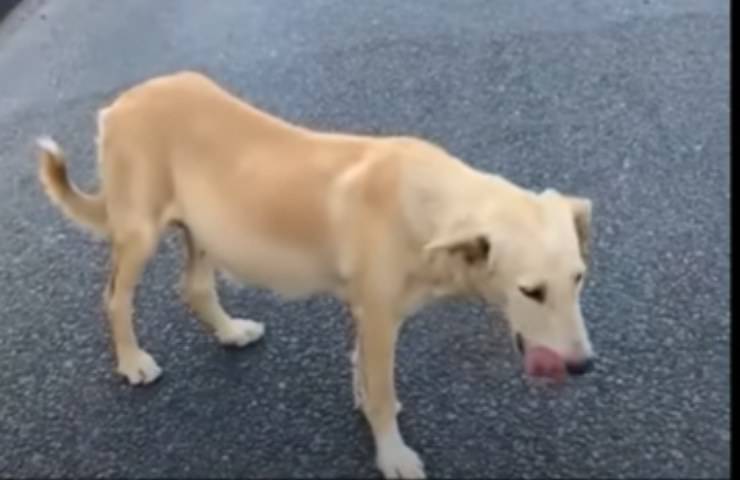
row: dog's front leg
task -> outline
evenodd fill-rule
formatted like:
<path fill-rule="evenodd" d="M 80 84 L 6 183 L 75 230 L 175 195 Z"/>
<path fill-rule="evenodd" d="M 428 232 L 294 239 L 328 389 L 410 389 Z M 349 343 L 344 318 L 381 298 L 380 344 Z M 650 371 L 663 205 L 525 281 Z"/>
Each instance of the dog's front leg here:
<path fill-rule="evenodd" d="M 355 340 L 355 345 L 350 355 L 350 359 L 352 368 L 352 384 L 354 408 L 359 410 L 362 406 L 364 397 L 364 389 L 362 383 L 362 377 L 361 370 L 362 366 L 359 354 L 359 340 Z M 402 409 L 402 403 L 396 398 L 396 414 L 400 413 Z"/>
<path fill-rule="evenodd" d="M 359 367 L 356 373 L 360 375 L 363 395 L 361 397 L 363 411 L 371 427 L 375 442 L 378 467 L 386 478 L 424 478 L 423 464 L 416 453 L 407 446 L 401 435 L 396 418 L 397 406 L 394 377 L 395 346 L 400 324 L 390 308 L 381 302 L 370 302 L 362 307 L 362 313 L 357 320 L 358 361 Z"/>

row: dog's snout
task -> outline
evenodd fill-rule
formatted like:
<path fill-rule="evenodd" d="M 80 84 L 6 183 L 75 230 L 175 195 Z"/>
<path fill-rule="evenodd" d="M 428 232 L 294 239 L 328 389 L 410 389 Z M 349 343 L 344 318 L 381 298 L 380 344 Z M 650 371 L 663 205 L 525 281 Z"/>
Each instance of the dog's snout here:
<path fill-rule="evenodd" d="M 579 361 L 566 363 L 566 369 L 569 375 L 576 376 L 583 375 L 593 370 L 594 366 L 594 360 L 591 358 L 586 358 Z"/>

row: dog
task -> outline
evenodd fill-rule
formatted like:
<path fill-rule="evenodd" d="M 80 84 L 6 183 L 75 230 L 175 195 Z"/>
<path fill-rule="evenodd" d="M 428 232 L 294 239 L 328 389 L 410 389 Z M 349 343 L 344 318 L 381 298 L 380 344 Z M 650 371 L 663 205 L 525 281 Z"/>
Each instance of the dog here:
<path fill-rule="evenodd" d="M 183 277 L 184 298 L 206 328 L 224 345 L 245 346 L 263 337 L 264 325 L 254 320 L 233 318 L 221 307 L 215 285 L 216 270 L 293 298 L 322 293 L 332 294 L 348 305 L 356 329 L 353 362 L 355 403 L 362 410 L 373 433 L 377 466 L 385 478 L 424 478 L 421 457 L 405 443 L 396 419 L 399 410 L 394 381 L 394 351 L 403 318 L 436 299 L 453 296 L 473 296 L 503 310 L 528 375 L 557 381 L 593 369 L 593 352 L 579 304 L 589 258 L 592 202 L 586 198 L 562 194 L 552 189 L 534 193 L 496 175 L 476 169 L 429 141 L 405 136 L 376 137 L 311 130 L 283 120 L 254 107 L 200 72 L 184 71 L 152 78 L 122 92 L 111 104 L 97 113 L 99 192 L 85 193 L 69 181 L 62 149 L 49 137 L 39 138 L 39 178 L 49 199 L 68 217 L 106 239 L 111 247 L 111 269 L 104 296 L 119 373 L 135 386 L 156 381 L 162 369 L 140 345 L 133 327 L 133 290 L 164 232 L 173 225 L 183 230 L 187 254 Z"/>

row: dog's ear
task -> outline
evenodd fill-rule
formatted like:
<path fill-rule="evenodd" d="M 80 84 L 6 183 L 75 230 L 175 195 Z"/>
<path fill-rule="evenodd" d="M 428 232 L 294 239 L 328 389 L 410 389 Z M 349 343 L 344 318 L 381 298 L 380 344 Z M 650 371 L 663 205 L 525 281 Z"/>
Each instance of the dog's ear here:
<path fill-rule="evenodd" d="M 444 251 L 451 256 L 461 258 L 467 265 L 477 265 L 491 262 L 491 242 L 489 236 L 483 233 L 461 232 L 461 233 L 445 236 L 432 241 L 425 246 L 424 250 L 428 253 Z"/>
<path fill-rule="evenodd" d="M 580 251 L 584 261 L 588 260 L 590 252 L 591 232 L 592 202 L 588 199 L 582 197 L 566 196 L 564 197 L 573 213 L 574 223 L 579 242 Z"/>
<path fill-rule="evenodd" d="M 574 225 L 579 244 L 579 249 L 584 262 L 588 261 L 590 252 L 591 232 L 592 202 L 588 199 L 583 197 L 564 195 L 560 194 L 556 189 L 548 188 L 542 191 L 541 195 L 546 196 L 554 196 L 562 198 L 566 203 L 570 209 L 573 215 Z"/>

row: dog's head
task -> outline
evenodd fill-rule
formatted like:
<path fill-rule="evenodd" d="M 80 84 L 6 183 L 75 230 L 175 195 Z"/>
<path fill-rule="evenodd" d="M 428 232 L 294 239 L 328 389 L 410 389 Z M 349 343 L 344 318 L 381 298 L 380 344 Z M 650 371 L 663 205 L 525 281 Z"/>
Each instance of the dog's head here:
<path fill-rule="evenodd" d="M 549 189 L 539 194 L 525 193 L 466 222 L 466 226 L 432 242 L 427 248 L 443 252 L 457 267 L 469 288 L 504 309 L 516 345 L 523 358 L 526 372 L 532 376 L 560 380 L 567 374 L 580 375 L 590 370 L 593 364 L 593 354 L 580 306 L 580 295 L 586 274 L 589 252 L 591 202 L 584 198 L 566 196 Z"/>

